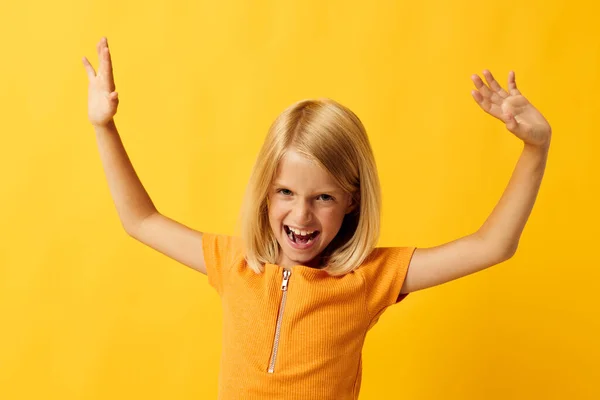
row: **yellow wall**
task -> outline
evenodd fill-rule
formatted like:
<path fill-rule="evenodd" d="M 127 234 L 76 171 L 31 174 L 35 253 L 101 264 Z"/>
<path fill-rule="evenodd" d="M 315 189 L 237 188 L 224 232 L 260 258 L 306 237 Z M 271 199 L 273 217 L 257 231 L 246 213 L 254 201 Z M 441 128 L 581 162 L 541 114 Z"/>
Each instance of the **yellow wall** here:
<path fill-rule="evenodd" d="M 508 71 L 514 68 L 520 89 L 549 119 L 555 131 L 545 181 L 516 256 L 504 264 L 463 279 L 410 295 L 401 305 L 390 308 L 366 339 L 362 399 L 599 399 L 600 358 L 598 217 L 599 80 L 599 6 L 571 1 L 496 2 L 464 1 L 380 2 L 344 1 L 77 1 L 58 0 L 51 2 L 2 2 L 0 9 L 0 107 L 2 118 L 0 154 L 0 399 L 216 399 L 221 321 L 218 297 L 201 274 L 178 264 L 125 236 L 109 195 L 86 112 L 87 80 L 80 59 L 86 54 L 96 66 L 95 44 L 103 34 L 110 38 L 121 105 L 116 121 L 133 162 L 151 196 L 162 213 L 205 232 L 232 233 L 250 169 L 270 122 L 293 101 L 309 97 L 331 96 L 359 114 L 371 137 L 383 185 L 384 204 L 382 245 L 433 246 L 465 235 L 480 227 L 501 194 L 519 155 L 522 144 L 498 122 L 481 111 L 471 97 L 470 75 L 489 67 L 503 85 Z"/>

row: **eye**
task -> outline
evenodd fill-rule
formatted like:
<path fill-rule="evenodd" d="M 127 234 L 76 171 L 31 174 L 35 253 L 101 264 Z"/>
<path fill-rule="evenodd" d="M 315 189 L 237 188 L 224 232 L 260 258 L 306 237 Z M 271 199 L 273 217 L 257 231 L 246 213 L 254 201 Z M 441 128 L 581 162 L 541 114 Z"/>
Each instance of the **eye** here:
<path fill-rule="evenodd" d="M 281 188 L 283 189 L 279 189 L 278 188 L 277 193 L 280 193 L 284 195 L 284 196 L 291 195 L 291 191 L 287 189 Z"/>
<path fill-rule="evenodd" d="M 322 194 L 318 196 L 320 197 L 318 198 L 323 198 L 323 200 L 327 202 L 335 200 L 333 197 L 327 194 Z"/>

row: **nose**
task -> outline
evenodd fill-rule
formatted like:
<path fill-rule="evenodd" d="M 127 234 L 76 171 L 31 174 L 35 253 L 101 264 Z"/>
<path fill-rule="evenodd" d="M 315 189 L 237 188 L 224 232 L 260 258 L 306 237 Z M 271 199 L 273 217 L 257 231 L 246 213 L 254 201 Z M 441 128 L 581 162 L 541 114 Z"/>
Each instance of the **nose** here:
<path fill-rule="evenodd" d="M 297 224 L 307 225 L 311 222 L 312 216 L 312 212 L 310 203 L 304 200 L 300 200 L 295 203 L 293 211 L 294 219 Z"/>

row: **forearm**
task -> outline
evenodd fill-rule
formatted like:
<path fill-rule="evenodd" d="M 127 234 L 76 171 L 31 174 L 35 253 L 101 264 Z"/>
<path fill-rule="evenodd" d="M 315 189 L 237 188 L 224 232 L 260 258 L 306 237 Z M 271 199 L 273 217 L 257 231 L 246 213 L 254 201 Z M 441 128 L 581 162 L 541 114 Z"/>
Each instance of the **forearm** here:
<path fill-rule="evenodd" d="M 105 126 L 94 126 L 101 160 L 108 183 L 109 189 L 122 224 L 125 230 L 130 233 L 143 219 L 157 211 L 155 207 L 137 175 L 129 159 L 113 120 Z"/>
<path fill-rule="evenodd" d="M 512 256 L 516 250 L 523 230 L 533 208 L 543 177 L 547 160 L 549 145 L 543 146 L 534 146 L 525 144 L 524 148 L 506 188 L 501 198 L 488 218 L 477 233 L 492 245 L 508 257 Z"/>

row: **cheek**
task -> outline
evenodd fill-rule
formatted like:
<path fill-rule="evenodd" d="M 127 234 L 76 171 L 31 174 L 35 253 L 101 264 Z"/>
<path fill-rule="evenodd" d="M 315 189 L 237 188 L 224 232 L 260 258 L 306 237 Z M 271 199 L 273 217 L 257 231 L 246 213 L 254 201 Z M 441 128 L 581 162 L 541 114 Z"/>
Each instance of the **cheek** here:
<path fill-rule="evenodd" d="M 333 207 L 328 209 L 324 209 L 319 212 L 318 217 L 322 225 L 330 229 L 336 229 L 340 227 L 342 223 L 344 215 L 343 210 L 334 209 Z"/>
<path fill-rule="evenodd" d="M 285 216 L 285 210 L 281 205 L 276 202 L 271 202 L 269 205 L 268 214 L 269 220 L 272 226 L 276 225 L 281 223 L 281 219 Z"/>

